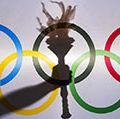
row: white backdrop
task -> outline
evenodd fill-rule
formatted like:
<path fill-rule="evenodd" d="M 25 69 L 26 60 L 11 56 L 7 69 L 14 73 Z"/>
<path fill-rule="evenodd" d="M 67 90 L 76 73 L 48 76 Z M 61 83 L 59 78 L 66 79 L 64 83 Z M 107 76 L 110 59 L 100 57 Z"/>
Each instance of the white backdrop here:
<path fill-rule="evenodd" d="M 112 32 L 120 26 L 120 1 L 118 0 L 62 0 L 66 6 L 71 5 L 77 5 L 77 8 L 75 18 L 72 22 L 76 24 L 85 30 L 89 34 L 92 39 L 96 49 L 104 49 L 106 41 Z M 19 38 L 21 43 L 24 50 L 28 49 L 32 49 L 34 42 L 39 34 L 39 33 L 36 29 L 39 25 L 36 19 L 36 16 L 39 16 L 41 20 L 45 25 L 46 21 L 46 18 L 42 12 L 42 8 L 39 0 L 0 0 L 0 24 L 4 25 L 12 30 Z M 94 68 L 90 75 L 83 81 L 77 84 L 76 85 L 78 91 L 81 97 L 87 102 L 95 106 L 104 107 L 112 104 L 120 98 L 120 86 L 119 82 L 114 79 L 109 73 L 106 67 L 104 62 L 104 58 L 100 56 L 96 58 L 96 63 Z M 10 92 L 20 88 L 28 86 L 35 85 L 43 81 L 36 72 L 30 57 L 24 57 L 23 64 L 19 73 L 14 80 L 6 85 L 1 87 L 4 95 Z M 77 104 L 69 91 L 69 97 L 68 95 L 69 104 L 69 108 L 72 115 L 71 119 L 118 119 L 120 114 L 120 110 L 119 109 L 113 112 L 106 114 L 97 114 L 89 112 L 84 109 Z M 61 98 L 59 94 L 56 99 L 50 107 L 44 111 L 36 115 L 31 116 L 27 116 L 19 115 L 14 113 L 10 113 L 0 118 L 5 119 L 61 119 L 62 107 Z M 66 64 L 69 64 L 69 66 L 82 54 L 88 51 L 88 47 L 84 39 L 75 32 L 71 31 L 71 36 L 73 36 L 75 40 L 73 44 L 75 46 L 71 49 L 66 57 Z M 4 33 L 0 32 L 0 62 L 6 57 L 15 51 L 14 45 L 8 37 Z M 46 5 L 46 7 L 49 11 L 54 17 L 61 14 L 61 12 L 57 5 L 51 3 L 47 0 L 42 0 Z M 55 55 L 48 49 L 44 39 L 41 45 L 40 51 L 47 55 L 50 59 L 57 63 L 57 59 Z M 119 36 L 113 44 L 111 51 L 118 55 L 120 54 L 120 38 Z M 34 104 L 25 108 L 30 109 L 36 107 L 45 102 L 50 94 L 49 94 L 41 100 L 34 103 Z M 15 61 L 8 65 L 3 74 L 3 77 L 9 73 L 13 67 L 15 63 Z M 79 68 L 76 75 L 79 75 L 85 68 L 88 62 L 86 60 Z M 112 63 L 116 71 L 120 73 L 120 67 L 116 62 L 112 61 Z M 50 75 L 52 71 L 42 62 L 42 66 L 46 72 Z M 14 104 L 14 103 L 11 99 L 11 103 Z"/>

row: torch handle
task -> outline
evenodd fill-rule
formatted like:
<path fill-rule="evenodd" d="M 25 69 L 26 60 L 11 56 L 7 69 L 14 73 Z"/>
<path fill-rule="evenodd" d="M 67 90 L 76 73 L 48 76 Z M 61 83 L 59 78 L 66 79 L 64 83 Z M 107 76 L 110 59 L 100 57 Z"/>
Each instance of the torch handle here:
<path fill-rule="evenodd" d="M 67 97 L 68 95 L 67 86 L 62 86 L 61 89 L 61 94 L 62 100 L 63 114 L 60 116 L 64 119 L 67 119 L 71 117 L 71 115 L 69 111 L 68 105 L 68 101 Z"/>
<path fill-rule="evenodd" d="M 70 71 L 68 66 L 63 64 L 59 64 L 57 65 L 53 68 L 52 77 L 53 79 L 57 79 L 62 81 L 63 80 L 67 82 L 69 81 L 70 83 L 71 79 L 71 71 Z M 68 97 L 67 85 L 63 85 L 65 86 L 61 86 L 61 90 L 60 91 L 62 92 L 60 92 L 62 99 L 62 104 L 63 114 L 60 116 L 64 119 L 69 119 L 71 116 L 70 111 L 69 113 L 68 102 L 67 95 Z"/>

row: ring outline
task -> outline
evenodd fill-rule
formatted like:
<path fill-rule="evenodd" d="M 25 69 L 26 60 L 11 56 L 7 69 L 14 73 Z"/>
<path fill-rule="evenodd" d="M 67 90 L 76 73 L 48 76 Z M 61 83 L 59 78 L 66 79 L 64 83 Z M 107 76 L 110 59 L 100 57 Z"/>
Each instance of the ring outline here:
<path fill-rule="evenodd" d="M 82 61 L 89 57 L 89 52 L 88 52 L 86 53 L 81 56 L 73 63 L 72 68 L 73 75 L 72 82 L 70 84 L 70 90 L 72 95 L 77 103 L 82 107 L 88 111 L 101 114 L 106 113 L 108 113 L 114 111 L 119 108 L 120 108 L 120 99 L 115 103 L 113 105 L 103 108 L 95 107 L 91 105 L 90 105 L 87 103 L 81 98 L 76 90 L 74 80 L 75 82 L 75 77 L 74 79 L 75 73 L 78 67 Z M 120 64 L 120 57 L 110 52 L 102 50 L 96 50 L 96 55 L 105 55 L 112 58 L 112 59 L 116 61 Z"/>
<path fill-rule="evenodd" d="M 104 57 L 105 63 L 108 70 L 111 75 L 119 82 L 120 82 L 120 75 L 117 73 L 113 67 L 109 57 Z M 116 38 L 116 36 L 117 38 L 119 34 L 120 36 L 120 28 L 119 28 L 115 30 L 110 36 L 107 41 L 105 45 L 105 50 L 110 51 L 110 49 L 112 45 L 112 44 Z"/>
<path fill-rule="evenodd" d="M 48 108 L 53 102 L 55 99 L 58 93 L 58 89 L 55 89 L 50 96 L 47 101 L 38 107 L 33 109 L 27 109 L 29 110 L 25 109 L 26 110 L 22 109 L 24 110 L 16 110 L 16 108 L 17 107 L 15 107 L 6 100 L 5 97 L 3 97 L 1 87 L 0 88 L 0 95 L 1 95 L 0 97 L 2 97 L 4 98 L 2 102 L 4 106 L 5 106 L 10 110 L 15 110 L 17 111 L 13 111 L 16 113 L 22 115 L 26 115 L 28 116 L 36 114 L 41 112 Z M 39 52 L 28 50 L 24 50 L 23 53 L 24 56 L 31 56 L 38 57 L 48 63 L 48 66 L 52 69 L 55 64 L 49 60 L 48 60 L 46 56 Z M 2 75 L 2 72 L 8 63 L 15 59 L 17 56 L 17 54 L 15 53 L 9 56 L 4 60 L 2 60 L 4 61 L 0 64 L 3 65 L 3 69 L 1 70 L 0 75 Z"/>
<path fill-rule="evenodd" d="M 88 66 L 85 70 L 80 76 L 76 77 L 75 83 L 77 83 L 83 80 L 89 75 L 93 68 L 95 60 L 95 48 L 93 43 L 91 39 L 87 33 L 81 28 L 78 26 L 74 24 L 63 22 L 64 23 L 60 23 L 54 24 L 50 26 L 41 32 L 41 33 L 37 38 L 33 46 L 33 51 L 38 51 L 39 49 L 40 44 L 45 36 L 52 31 L 57 30 L 55 29 L 66 28 L 70 28 L 76 31 L 81 35 L 83 36 L 83 37 L 86 41 L 89 47 L 91 55 L 90 56 L 90 60 Z M 52 84 L 57 85 L 64 85 L 68 84 L 68 82 L 63 80 L 62 81 L 60 80 L 56 80 L 50 77 L 43 71 L 37 58 L 33 58 L 33 63 L 36 70 L 39 75 L 46 81 Z"/>
<path fill-rule="evenodd" d="M 20 69 L 22 64 L 22 47 L 20 42 L 16 35 L 9 29 L 6 27 L 2 25 L 0 25 L 0 31 L 1 31 L 10 37 L 13 42 L 15 45 L 16 49 L 18 53 L 18 56 L 15 67 L 13 69 L 11 72 L 12 73 L 10 73 L 4 78 L 0 80 L 0 86 L 4 85 L 11 81 L 13 78 L 14 80 L 15 75 L 16 76 Z M 1 71 L 1 66 L 0 69 Z"/>

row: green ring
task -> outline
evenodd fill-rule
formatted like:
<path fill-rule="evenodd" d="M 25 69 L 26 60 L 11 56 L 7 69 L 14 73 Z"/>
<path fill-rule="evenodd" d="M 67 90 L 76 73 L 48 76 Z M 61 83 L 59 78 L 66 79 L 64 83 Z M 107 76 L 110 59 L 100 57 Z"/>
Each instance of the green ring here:
<path fill-rule="evenodd" d="M 120 107 L 120 98 L 118 101 L 111 105 L 107 107 L 95 107 L 87 103 L 81 98 L 76 90 L 75 85 L 75 74 L 78 67 L 83 61 L 90 57 L 90 53 L 88 52 L 86 53 L 81 56 L 73 63 L 72 68 L 72 82 L 70 84 L 70 90 L 72 94 L 72 95 L 78 104 L 85 109 L 91 112 L 98 113 L 102 113 L 100 114 L 104 113 L 108 113 L 114 111 Z M 96 55 L 107 56 L 114 60 L 119 64 L 120 64 L 120 57 L 115 54 L 108 51 L 100 50 L 96 50 Z"/>

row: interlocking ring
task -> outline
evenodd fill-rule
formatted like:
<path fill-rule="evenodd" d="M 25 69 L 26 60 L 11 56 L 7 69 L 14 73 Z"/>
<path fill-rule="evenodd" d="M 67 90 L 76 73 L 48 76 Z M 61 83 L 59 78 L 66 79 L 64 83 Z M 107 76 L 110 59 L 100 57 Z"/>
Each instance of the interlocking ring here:
<path fill-rule="evenodd" d="M 0 80 L 0 86 L 4 85 L 11 81 L 13 78 L 14 80 L 15 75 L 16 76 L 20 69 L 22 64 L 22 47 L 20 42 L 16 35 L 9 29 L 6 27 L 2 25 L 0 25 L 0 31 L 1 31 L 10 37 L 13 42 L 15 45 L 17 51 L 17 55 L 18 55 L 16 64 L 14 68 L 11 73 L 4 78 Z M 0 71 L 2 67 L 0 64 Z"/>
<path fill-rule="evenodd" d="M 78 104 L 85 109 L 91 112 L 98 113 L 106 113 L 111 112 L 119 108 L 120 108 L 120 100 L 119 100 L 113 104 L 107 107 L 101 108 L 103 107 L 95 107 L 91 105 L 86 103 L 79 95 L 75 87 L 74 81 L 75 83 L 75 77 L 74 79 L 76 71 L 79 65 L 85 60 L 90 57 L 90 53 L 88 53 L 90 52 L 86 53 L 81 56 L 73 63 L 72 68 L 73 74 L 72 81 L 70 85 L 70 90 L 72 94 L 72 95 Z M 109 57 L 116 61 L 119 65 L 120 63 L 120 57 L 116 55 L 113 53 L 107 51 L 101 50 L 96 50 L 96 55 L 100 55 Z"/>
<path fill-rule="evenodd" d="M 13 109 L 15 113 L 23 115 L 33 115 L 41 112 L 48 108 L 53 102 L 55 99 L 58 93 L 58 89 L 54 90 L 49 97 L 48 100 L 38 107 L 36 108 L 26 110 L 28 109 L 22 109 L 18 110 L 17 107 L 16 107 L 8 101 L 7 100 L 3 95 L 2 93 L 2 89 L 0 87 L 0 97 L 3 97 L 3 101 L 2 102 L 4 106 L 8 108 L 8 109 L 13 111 Z M 38 59 L 42 60 L 46 62 L 50 68 L 51 70 L 55 64 L 51 61 L 43 54 L 39 52 L 27 50 L 26 50 L 24 51 L 23 52 L 23 56 L 30 56 L 40 58 Z M 2 73 L 8 64 L 17 58 L 17 53 L 12 53 L 14 54 L 9 55 L 7 58 L 2 61 L 1 65 L 3 66 L 0 71 L 0 75 L 1 77 Z"/>
<path fill-rule="evenodd" d="M 115 70 L 112 65 L 109 57 L 105 57 L 105 61 L 107 68 L 110 73 L 116 80 L 120 82 L 120 76 Z M 120 28 L 119 28 L 115 30 L 110 36 L 107 41 L 105 46 L 105 50 L 110 51 L 110 49 L 112 45 L 112 44 L 115 40 L 117 36 L 118 37 L 119 34 L 120 36 Z"/>
<path fill-rule="evenodd" d="M 90 53 L 90 59 L 89 63 L 87 67 L 83 73 L 77 77 L 76 78 L 75 83 L 77 83 L 83 80 L 89 75 L 93 68 L 95 60 L 95 48 L 93 43 L 91 39 L 87 33 L 81 28 L 78 26 L 74 24 L 68 23 L 56 23 L 58 24 L 54 24 L 50 26 L 43 31 L 41 33 L 36 40 L 33 46 L 33 51 L 38 51 L 39 49 L 39 47 L 41 43 L 45 36 L 49 34 L 51 32 L 57 29 L 66 28 L 64 29 L 68 28 L 72 29 L 79 33 L 86 41 L 89 47 Z M 66 81 L 64 80 L 57 80 L 52 78 L 45 73 L 42 69 L 37 58 L 33 58 L 33 63 L 36 70 L 39 75 L 46 81 L 52 84 L 59 85 L 66 85 Z"/>

